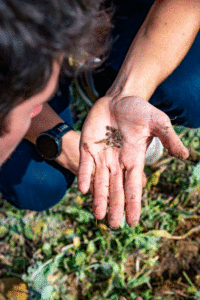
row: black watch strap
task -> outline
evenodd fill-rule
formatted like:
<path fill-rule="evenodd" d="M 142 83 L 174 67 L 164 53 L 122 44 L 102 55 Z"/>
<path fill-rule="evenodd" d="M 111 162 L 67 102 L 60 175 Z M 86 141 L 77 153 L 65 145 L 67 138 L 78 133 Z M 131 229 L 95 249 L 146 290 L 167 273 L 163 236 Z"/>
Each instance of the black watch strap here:
<path fill-rule="evenodd" d="M 44 132 L 50 134 L 59 139 L 60 138 L 66 133 L 71 130 L 74 130 L 74 128 L 68 124 L 66 123 L 60 123 L 58 124 L 54 127 L 53 128 L 46 131 Z"/>

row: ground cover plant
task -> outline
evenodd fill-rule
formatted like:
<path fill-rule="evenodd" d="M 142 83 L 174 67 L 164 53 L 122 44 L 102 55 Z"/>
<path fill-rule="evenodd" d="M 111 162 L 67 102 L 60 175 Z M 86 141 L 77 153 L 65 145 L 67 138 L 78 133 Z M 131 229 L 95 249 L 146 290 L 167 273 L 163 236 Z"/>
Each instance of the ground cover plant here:
<path fill-rule="evenodd" d="M 18 210 L 1 198 L 0 203 L 0 299 L 4 299 L 73 300 L 85 299 L 98 300 L 105 299 L 116 300 L 121 294 L 129 300 L 139 295 L 146 299 L 164 300 L 173 299 L 200 299 L 200 200 L 200 131 L 188 129 L 183 127 L 175 127 L 183 142 L 191 150 L 189 159 L 182 161 L 174 158 L 165 151 L 160 160 L 152 166 L 145 168 L 148 180 L 143 192 L 142 203 L 142 212 L 139 224 L 131 229 L 126 223 L 124 219 L 119 229 L 113 230 L 109 228 L 106 219 L 97 222 L 92 213 L 92 198 L 91 194 L 82 195 L 78 190 L 75 182 L 70 190 L 60 202 L 52 208 L 40 213 L 27 210 Z M 89 109 L 80 100 L 75 93 L 73 108 L 74 114 L 83 121 Z M 81 130 L 81 121 L 76 121 L 76 130 Z M 10 279 L 9 291 L 5 289 L 6 281 Z"/>

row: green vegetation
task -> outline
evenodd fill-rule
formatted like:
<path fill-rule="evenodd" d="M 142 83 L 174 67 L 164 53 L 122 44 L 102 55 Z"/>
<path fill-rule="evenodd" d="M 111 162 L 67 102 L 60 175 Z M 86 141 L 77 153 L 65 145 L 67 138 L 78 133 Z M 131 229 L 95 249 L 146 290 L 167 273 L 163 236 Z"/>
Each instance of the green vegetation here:
<path fill-rule="evenodd" d="M 191 152 L 189 159 L 182 161 L 174 158 L 165 152 L 162 158 L 153 166 L 145 169 L 148 178 L 147 185 L 143 192 L 141 220 L 135 228 L 129 228 L 124 219 L 119 229 L 113 231 L 108 227 L 106 219 L 97 222 L 92 213 L 92 198 L 90 194 L 82 195 L 77 189 L 76 181 L 70 190 L 58 204 L 49 210 L 39 213 L 26 210 L 18 210 L 2 199 L 0 203 L 0 277 L 20 277 L 27 283 L 29 290 L 29 299 L 48 300 L 60 299 L 65 300 L 87 299 L 98 300 L 104 299 L 115 300 L 121 295 L 125 296 L 127 300 L 134 299 L 138 294 L 146 300 L 151 299 L 159 300 L 178 299 L 200 299 L 200 261 L 199 257 L 200 247 L 200 205 L 199 201 L 200 181 L 200 131 L 178 127 L 177 131 L 185 145 L 190 148 Z M 84 106 L 79 113 L 84 115 Z M 76 128 L 80 128 L 79 122 Z"/>

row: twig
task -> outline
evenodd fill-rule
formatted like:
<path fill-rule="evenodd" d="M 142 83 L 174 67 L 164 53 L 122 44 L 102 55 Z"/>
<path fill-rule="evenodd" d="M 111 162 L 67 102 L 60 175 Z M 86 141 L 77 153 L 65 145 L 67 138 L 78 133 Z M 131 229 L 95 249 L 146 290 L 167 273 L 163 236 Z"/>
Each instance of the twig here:
<path fill-rule="evenodd" d="M 181 236 L 173 236 L 165 230 L 153 230 L 146 233 L 143 235 L 147 235 L 152 234 L 159 237 L 170 239 L 177 240 L 181 240 L 186 238 L 192 234 L 196 232 L 200 231 L 200 225 L 190 230 L 185 234 Z"/>
<path fill-rule="evenodd" d="M 11 263 L 6 259 L 4 255 L 0 254 L 0 259 L 6 264 L 13 267 L 13 264 Z"/>

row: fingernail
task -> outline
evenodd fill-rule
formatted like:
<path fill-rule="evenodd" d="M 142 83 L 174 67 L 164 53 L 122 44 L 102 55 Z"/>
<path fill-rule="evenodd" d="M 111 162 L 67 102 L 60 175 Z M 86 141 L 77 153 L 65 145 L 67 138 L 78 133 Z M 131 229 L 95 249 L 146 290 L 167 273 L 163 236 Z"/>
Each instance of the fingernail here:
<path fill-rule="evenodd" d="M 133 227 L 137 226 L 138 223 L 131 223 L 133 224 L 129 224 L 128 223 L 129 227 L 133 228 Z"/>
<path fill-rule="evenodd" d="M 178 153 L 176 154 L 176 158 L 181 159 L 179 160 L 183 160 L 186 159 L 189 155 L 189 151 L 185 151 L 185 153 Z"/>
<path fill-rule="evenodd" d="M 116 230 L 119 229 L 120 224 L 119 226 L 111 225 L 109 223 L 109 225 L 112 230 Z"/>
<path fill-rule="evenodd" d="M 139 220 L 135 220 L 131 222 L 127 222 L 127 223 L 130 227 L 134 227 L 138 224 Z"/>

